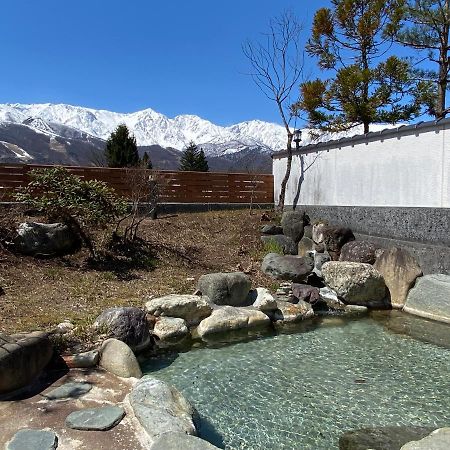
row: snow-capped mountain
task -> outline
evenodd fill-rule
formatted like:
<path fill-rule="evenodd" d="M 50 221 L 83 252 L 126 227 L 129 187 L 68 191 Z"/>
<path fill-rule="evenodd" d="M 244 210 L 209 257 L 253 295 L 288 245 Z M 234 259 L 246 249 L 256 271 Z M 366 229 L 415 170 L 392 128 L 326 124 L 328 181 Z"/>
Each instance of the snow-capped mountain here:
<path fill-rule="evenodd" d="M 157 145 L 182 150 L 188 142 L 193 141 L 204 148 L 208 156 L 218 156 L 231 148 L 236 151 L 251 148 L 256 148 L 261 152 L 268 153 L 283 149 L 286 139 L 286 133 L 283 127 L 277 124 L 256 120 L 240 123 L 227 127 L 220 126 L 194 115 L 179 115 L 174 118 L 170 118 L 151 109 L 147 109 L 132 113 L 119 113 L 62 104 L 5 104 L 0 106 L 0 122 L 19 123 L 25 123 L 32 118 L 35 122 L 38 118 L 45 123 L 61 124 L 84 132 L 101 139 L 107 139 L 111 132 L 120 124 L 125 123 L 136 137 L 139 146 Z M 36 122 L 40 131 L 45 131 L 45 125 L 41 122 Z"/>

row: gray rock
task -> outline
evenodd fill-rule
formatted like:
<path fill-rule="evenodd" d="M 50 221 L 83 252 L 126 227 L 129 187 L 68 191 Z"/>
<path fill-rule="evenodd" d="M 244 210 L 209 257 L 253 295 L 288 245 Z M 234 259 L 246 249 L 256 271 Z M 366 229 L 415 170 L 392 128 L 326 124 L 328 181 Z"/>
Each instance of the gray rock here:
<path fill-rule="evenodd" d="M 206 441 L 195 436 L 189 435 L 182 433 L 165 433 L 155 441 L 150 448 L 150 450 L 219 450 L 218 448 Z"/>
<path fill-rule="evenodd" d="M 312 225 L 306 225 L 304 228 L 304 237 L 306 237 L 312 240 Z"/>
<path fill-rule="evenodd" d="M 141 351 L 150 346 L 150 342 L 149 324 L 146 317 L 146 312 L 136 307 L 114 307 L 105 310 L 99 315 L 94 323 L 94 327 L 104 329 L 113 337 L 124 342 L 135 351 Z"/>
<path fill-rule="evenodd" d="M 244 308 L 240 308 L 229 306 L 222 306 L 215 309 L 211 315 L 200 323 L 197 329 L 198 336 L 203 337 L 213 334 L 258 327 L 264 327 L 270 325 L 270 319 L 266 314 L 252 307 Z"/>
<path fill-rule="evenodd" d="M 89 431 L 104 431 L 109 430 L 118 425 L 125 415 L 125 412 L 123 408 L 116 406 L 106 406 L 97 408 L 85 409 L 73 412 L 66 418 L 65 422 L 66 426 L 73 429 Z"/>
<path fill-rule="evenodd" d="M 278 308 L 275 299 L 269 291 L 268 289 L 264 288 L 258 288 L 255 290 L 250 291 L 249 295 L 251 298 L 251 302 L 253 307 L 263 312 L 272 311 Z"/>
<path fill-rule="evenodd" d="M 264 257 L 262 264 L 262 271 L 266 274 L 276 279 L 291 281 L 300 283 L 304 281 L 312 271 L 314 267 L 314 263 L 311 258 L 305 257 L 289 256 L 291 255 L 284 256 L 274 253 L 269 253 Z"/>
<path fill-rule="evenodd" d="M 342 261 L 358 262 L 370 264 L 374 264 L 376 257 L 375 255 L 377 248 L 374 244 L 368 241 L 358 241 L 354 240 L 346 243 L 342 246 L 340 255 L 339 260 Z"/>
<path fill-rule="evenodd" d="M 283 228 L 280 226 L 272 224 L 268 224 L 266 225 L 265 225 L 261 228 L 261 232 L 262 234 L 271 235 L 276 235 L 283 234 Z"/>
<path fill-rule="evenodd" d="M 69 382 L 60 386 L 45 394 L 44 395 L 47 399 L 52 400 L 74 398 L 76 398 L 88 392 L 92 389 L 92 385 L 88 383 L 76 382 Z"/>
<path fill-rule="evenodd" d="M 305 236 L 304 235 L 300 241 L 299 241 L 297 249 L 297 254 L 302 257 L 307 256 L 309 252 L 314 251 L 314 243 L 311 238 Z"/>
<path fill-rule="evenodd" d="M 293 283 L 291 288 L 293 296 L 298 300 L 304 301 L 310 304 L 313 304 L 320 300 L 319 289 L 310 285 L 304 284 Z"/>
<path fill-rule="evenodd" d="M 263 244 L 267 244 L 274 243 L 282 249 L 283 254 L 297 255 L 298 249 L 297 245 L 290 237 L 282 235 L 272 235 L 270 236 L 261 236 L 261 240 Z"/>
<path fill-rule="evenodd" d="M 54 432 L 45 430 L 26 429 L 22 429 L 15 434 L 10 442 L 5 446 L 6 450 L 55 450 L 58 446 L 58 438 Z"/>
<path fill-rule="evenodd" d="M 379 450 L 397 450 L 406 443 L 412 440 L 420 439 L 428 435 L 433 429 L 426 427 L 402 426 L 389 426 L 391 427 L 371 428 L 367 428 L 348 431 L 341 436 L 339 440 L 339 450 L 366 450 L 370 449 Z"/>
<path fill-rule="evenodd" d="M 403 249 L 397 247 L 393 247 L 384 251 L 375 261 L 374 268 L 381 273 L 389 290 L 391 303 L 392 307 L 398 308 L 402 308 L 405 304 L 409 290 L 414 286 L 416 279 L 422 275 L 422 271 L 417 261 L 410 253 Z"/>
<path fill-rule="evenodd" d="M 194 410 L 190 404 L 178 390 L 163 381 L 153 378 L 147 375 L 136 383 L 129 395 L 129 401 L 136 417 L 146 432 L 152 440 L 156 440 L 161 435 L 172 432 L 197 435 L 193 420 Z"/>
<path fill-rule="evenodd" d="M 177 342 L 185 338 L 189 333 L 189 331 L 184 320 L 185 319 L 169 317 L 161 316 L 156 321 L 154 326 L 153 333 L 161 341 L 168 341 Z"/>
<path fill-rule="evenodd" d="M 339 260 L 340 255 L 342 247 L 347 243 L 356 239 L 352 231 L 348 228 L 327 225 L 322 228 L 323 243 L 332 260 L 335 261 Z"/>
<path fill-rule="evenodd" d="M 62 356 L 67 366 L 71 368 L 90 368 L 95 367 L 98 363 L 100 354 L 98 350 L 93 350 L 72 355 Z"/>
<path fill-rule="evenodd" d="M 142 373 L 138 362 L 131 348 L 121 341 L 113 338 L 104 341 L 101 350 L 101 355 L 99 363 L 99 366 L 111 373 L 112 373 L 120 377 L 127 378 L 133 377 L 138 378 L 142 377 Z"/>
<path fill-rule="evenodd" d="M 32 222 L 27 222 L 19 225 L 17 232 L 17 236 L 13 242 L 15 248 L 21 253 L 34 256 L 48 256 L 65 255 L 73 253 L 80 248 L 81 245 L 79 237 L 71 231 L 69 227 L 63 224 L 59 223 L 48 224 Z"/>
<path fill-rule="evenodd" d="M 53 347 L 46 333 L 40 332 L 34 332 L 32 333 L 23 333 L 12 335 L 0 334 L 0 396 L 5 395 L 19 389 L 23 388 L 32 382 L 40 374 L 50 361 L 53 354 Z"/>
<path fill-rule="evenodd" d="M 271 319 L 276 322 L 286 323 L 290 323 L 297 322 L 310 318 L 314 316 L 314 312 L 311 305 L 307 303 L 302 300 L 295 304 L 279 300 L 277 303 L 278 309 L 271 313 Z"/>
<path fill-rule="evenodd" d="M 309 218 L 304 210 L 296 210 L 294 211 L 285 211 L 282 216 L 281 225 L 283 229 L 283 235 L 290 237 L 296 244 L 300 241 L 304 234 L 304 227 L 309 224 Z"/>
<path fill-rule="evenodd" d="M 198 282 L 198 289 L 202 294 L 207 296 L 214 304 L 221 305 L 240 306 L 245 304 L 249 292 L 251 287 L 251 282 L 249 277 L 242 272 L 236 272 L 232 273 L 214 273 L 201 276 Z"/>
<path fill-rule="evenodd" d="M 440 274 L 431 274 L 418 278 L 414 287 L 410 290 L 403 310 L 411 314 L 443 322 L 450 323 L 450 275 Z"/>
<path fill-rule="evenodd" d="M 387 289 L 383 278 L 381 274 L 369 264 L 350 262 L 344 262 L 332 261 L 324 264 L 322 268 L 322 275 L 327 286 L 334 290 L 337 294 L 345 303 L 365 306 L 373 308 L 383 308 L 387 306 L 386 299 Z"/>
<path fill-rule="evenodd" d="M 314 258 L 314 270 L 317 275 L 321 277 L 322 275 L 321 271 L 324 264 L 327 262 L 331 261 L 331 256 L 326 252 L 322 253 L 315 253 Z"/>
<path fill-rule="evenodd" d="M 428 436 L 418 440 L 410 442 L 402 446 L 400 450 L 448 450 L 450 447 L 450 428 L 441 428 L 434 431 Z"/>
<path fill-rule="evenodd" d="M 157 317 L 161 316 L 176 317 L 184 319 L 189 327 L 190 326 L 197 325 L 203 319 L 207 317 L 211 314 L 212 310 L 209 300 L 206 296 L 188 295 L 179 295 L 173 294 L 162 297 L 153 299 L 146 302 L 145 307 L 148 313 Z"/>
<path fill-rule="evenodd" d="M 321 310 L 334 311 L 344 311 L 347 307 L 352 306 L 356 305 L 345 305 L 338 297 L 335 291 L 327 287 L 319 288 L 319 293 Z M 358 308 L 367 308 L 358 306 Z"/>

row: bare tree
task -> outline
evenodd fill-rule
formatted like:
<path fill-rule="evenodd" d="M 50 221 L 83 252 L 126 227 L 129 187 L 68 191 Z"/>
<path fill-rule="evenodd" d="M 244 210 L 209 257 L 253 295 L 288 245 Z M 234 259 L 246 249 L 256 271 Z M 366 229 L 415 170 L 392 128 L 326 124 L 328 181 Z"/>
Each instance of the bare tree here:
<path fill-rule="evenodd" d="M 268 32 L 263 34 L 263 39 L 259 42 L 248 41 L 242 45 L 243 52 L 250 64 L 252 70 L 250 74 L 255 83 L 267 98 L 275 102 L 283 125 L 286 130 L 287 140 L 286 146 L 287 154 L 287 163 L 285 175 L 282 181 L 278 203 L 278 209 L 282 211 L 284 207 L 286 188 L 290 176 L 292 161 L 292 144 L 294 133 L 290 126 L 293 116 L 290 106 L 293 103 L 290 98 L 292 90 L 297 84 L 303 72 L 303 54 L 299 48 L 300 31 L 303 29 L 293 14 L 285 11 L 281 16 L 270 20 Z"/>

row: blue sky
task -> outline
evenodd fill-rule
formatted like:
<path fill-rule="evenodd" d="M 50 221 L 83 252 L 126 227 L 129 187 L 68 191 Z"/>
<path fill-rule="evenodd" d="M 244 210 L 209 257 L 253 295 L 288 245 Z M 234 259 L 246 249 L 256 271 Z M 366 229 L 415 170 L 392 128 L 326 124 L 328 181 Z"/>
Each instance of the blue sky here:
<path fill-rule="evenodd" d="M 329 1 L 279 0 L 228 0 L 224 2 L 201 0 L 127 0 L 15 0 L 2 2 L 0 20 L 0 50 L 2 65 L 0 72 L 0 103 L 36 103 L 41 102 L 66 103 L 124 112 L 129 112 L 150 107 L 171 117 L 180 114 L 197 114 L 216 123 L 226 125 L 245 120 L 255 119 L 279 121 L 273 104 L 264 97 L 245 73 L 249 66 L 241 51 L 241 43 L 248 38 L 258 38 L 259 33 L 264 31 L 270 18 L 289 8 L 305 23 L 304 39 L 308 35 L 314 11 L 321 6 L 328 5 Z"/>

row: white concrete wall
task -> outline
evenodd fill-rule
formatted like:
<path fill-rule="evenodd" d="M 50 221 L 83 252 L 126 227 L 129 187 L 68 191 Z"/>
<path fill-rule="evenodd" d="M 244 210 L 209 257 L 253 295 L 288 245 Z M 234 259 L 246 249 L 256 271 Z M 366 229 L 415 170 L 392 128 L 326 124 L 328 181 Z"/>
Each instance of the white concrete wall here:
<path fill-rule="evenodd" d="M 360 137 L 352 141 L 328 143 L 326 148 L 320 146 L 315 152 L 313 147 L 304 147 L 309 153 L 294 155 L 291 174 L 287 189 L 285 205 L 293 205 L 298 191 L 301 168 L 301 158 L 304 159 L 306 169 L 297 204 L 302 205 L 355 206 L 450 207 L 450 125 L 448 119 L 439 123 L 415 128 L 410 126 Z M 278 201 L 280 186 L 285 173 L 286 157 L 275 156 L 273 162 L 275 201 Z"/>

